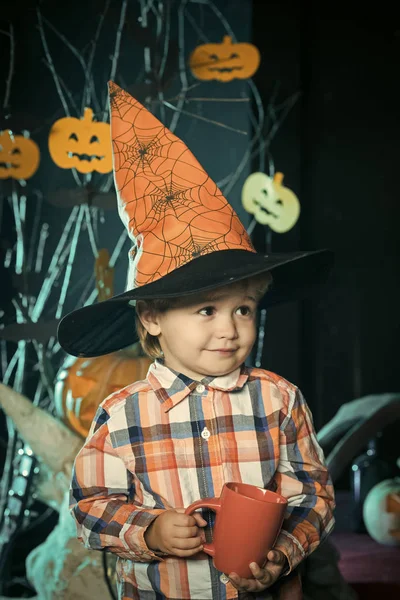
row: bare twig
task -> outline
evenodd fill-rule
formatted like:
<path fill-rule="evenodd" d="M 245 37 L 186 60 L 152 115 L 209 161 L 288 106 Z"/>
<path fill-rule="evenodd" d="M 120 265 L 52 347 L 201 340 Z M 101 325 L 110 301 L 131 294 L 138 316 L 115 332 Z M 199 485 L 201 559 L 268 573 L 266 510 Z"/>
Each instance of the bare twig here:
<path fill-rule="evenodd" d="M 188 11 L 187 11 L 185 16 L 192 26 L 196 32 L 200 40 L 205 43 L 209 43 L 209 40 L 204 33 L 198 26 L 195 20 Z"/>
<path fill-rule="evenodd" d="M 92 98 L 94 102 L 96 112 L 100 112 L 100 108 L 96 94 L 96 92 L 92 75 L 92 68 L 96 49 L 99 38 L 104 22 L 107 13 L 110 5 L 110 0 L 106 0 L 104 9 L 100 16 L 94 38 L 91 42 L 91 48 L 87 63 L 87 66 L 85 74 L 85 81 L 82 108 L 82 114 L 85 107 L 90 105 Z"/>
<path fill-rule="evenodd" d="M 95 259 L 98 255 L 98 250 L 96 242 L 96 238 L 93 226 L 92 216 L 91 212 L 91 208 L 86 204 L 82 206 L 84 206 L 85 214 L 85 219 L 86 227 L 88 232 L 89 240 L 92 250 Z"/>
<path fill-rule="evenodd" d="M 80 233 L 85 212 L 85 205 L 80 205 L 78 215 L 76 221 L 70 249 L 69 255 L 59 300 L 56 312 L 56 319 L 61 317 L 67 292 L 77 248 Z"/>
<path fill-rule="evenodd" d="M 26 263 L 27 271 L 31 271 L 33 264 L 33 257 L 35 250 L 38 246 L 37 239 L 39 228 L 43 198 L 43 195 L 40 191 L 36 190 L 33 192 L 36 197 L 34 204 L 35 210 L 33 221 L 32 231 L 30 237 L 29 247 L 27 259 Z"/>
<path fill-rule="evenodd" d="M 140 18 L 141 28 L 147 28 L 148 22 L 148 12 L 151 8 L 152 0 L 139 0 L 141 9 L 140 10 L 141 17 Z M 144 53 L 144 69 L 145 77 L 150 76 L 151 72 L 151 59 L 150 48 L 147 46 L 145 46 L 143 51 Z M 145 106 L 150 98 L 146 98 L 144 102 Z"/>
<path fill-rule="evenodd" d="M 14 72 L 15 58 L 15 48 L 14 29 L 12 24 L 10 22 L 9 29 L 10 29 L 9 33 L 2 30 L 0 32 L 6 35 L 10 38 L 10 58 L 8 76 L 6 82 L 6 90 L 3 105 L 3 109 L 7 110 L 9 107 L 9 103 L 11 91 L 11 85 Z"/>
<path fill-rule="evenodd" d="M 249 102 L 249 98 L 222 98 L 214 97 L 210 98 L 204 97 L 191 97 L 185 99 L 185 103 L 194 102 L 192 101 L 203 102 L 244 102 L 248 103 Z M 167 100 L 172 101 L 177 99 L 181 96 L 178 94 L 175 98 L 169 99 Z"/>
<path fill-rule="evenodd" d="M 243 130 L 237 129 L 217 121 L 195 114 L 178 108 L 168 102 L 164 101 L 164 105 L 171 109 L 180 113 L 180 114 L 184 114 L 197 119 L 213 124 L 218 126 L 244 135 L 248 135 L 248 132 Z"/>
<path fill-rule="evenodd" d="M 16 231 L 17 235 L 16 252 L 16 259 L 15 270 L 16 274 L 21 274 L 23 269 L 24 263 L 24 243 L 23 228 L 23 224 L 21 216 L 20 204 L 18 194 L 15 188 L 15 185 L 13 181 L 12 194 L 12 204 Z"/>
<path fill-rule="evenodd" d="M 113 81 L 115 77 L 119 56 L 123 29 L 125 22 L 126 13 L 127 7 L 127 0 L 123 0 L 121 7 L 120 18 L 117 30 L 116 37 L 114 52 L 113 52 L 111 69 L 109 79 Z M 108 110 L 108 98 L 103 111 L 102 121 L 105 121 L 107 116 Z"/>
<path fill-rule="evenodd" d="M 37 298 L 35 306 L 31 316 L 32 321 L 35 322 L 40 318 L 46 302 L 51 292 L 54 281 L 61 266 L 61 255 L 67 245 L 70 232 L 75 221 L 76 220 L 79 208 L 78 206 L 74 206 L 66 223 L 62 234 L 59 240 L 56 248 L 54 252 L 47 272 Z"/>
<path fill-rule="evenodd" d="M 167 9 L 162 19 L 163 24 L 165 33 L 164 34 L 163 53 L 158 73 L 158 77 L 162 82 L 167 61 L 170 37 L 171 25 L 171 17 L 170 4 L 168 1 L 167 5 Z"/>
<path fill-rule="evenodd" d="M 64 109 L 66 115 L 70 117 L 70 111 L 61 87 L 60 81 L 53 62 L 47 43 L 46 37 L 44 31 L 43 22 L 41 12 L 39 7 L 37 7 L 38 26 L 42 43 L 46 58 L 48 68 L 49 68 L 52 74 L 56 87 L 59 96 Z"/>
<path fill-rule="evenodd" d="M 185 95 L 188 89 L 188 82 L 186 72 L 185 55 L 185 46 L 184 27 L 185 11 L 187 0 L 181 0 L 178 10 L 178 38 L 179 54 L 178 52 L 179 70 L 180 78 L 182 86 L 182 96 L 178 101 L 178 106 L 176 107 L 176 111 L 171 121 L 169 129 L 174 132 L 177 126 L 185 101 Z M 168 106 L 171 108 L 172 105 Z"/>

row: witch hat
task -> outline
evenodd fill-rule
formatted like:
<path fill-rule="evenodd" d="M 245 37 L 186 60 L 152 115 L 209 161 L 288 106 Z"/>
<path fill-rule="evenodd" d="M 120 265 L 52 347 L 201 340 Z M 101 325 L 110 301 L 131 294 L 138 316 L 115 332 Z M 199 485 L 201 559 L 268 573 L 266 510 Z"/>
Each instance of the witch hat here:
<path fill-rule="evenodd" d="M 273 271 L 273 288 L 265 296 L 263 305 L 270 305 L 298 297 L 326 274 L 332 262 L 332 253 L 326 250 L 302 252 L 263 254 L 256 252 L 244 227 L 234 210 L 185 144 L 142 105 L 114 83 L 110 81 L 109 88 L 115 183 L 119 214 L 134 244 L 129 253 L 129 266 L 126 291 L 107 300 L 78 309 L 66 315 L 60 322 L 58 330 L 59 344 L 71 355 L 90 357 L 110 353 L 137 342 L 132 304 L 137 300 L 177 297 L 211 289 L 268 271 Z"/>

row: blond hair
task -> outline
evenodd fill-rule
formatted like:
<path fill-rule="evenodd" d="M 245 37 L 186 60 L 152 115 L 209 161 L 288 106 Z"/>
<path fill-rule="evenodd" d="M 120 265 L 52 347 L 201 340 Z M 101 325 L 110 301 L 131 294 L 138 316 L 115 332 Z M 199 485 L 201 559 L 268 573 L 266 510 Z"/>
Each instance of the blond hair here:
<path fill-rule="evenodd" d="M 141 346 L 146 355 L 152 358 L 161 358 L 162 352 L 158 337 L 150 334 L 143 325 L 140 319 L 140 313 L 145 309 L 150 310 L 153 315 L 161 314 L 166 312 L 171 309 L 186 305 L 194 301 L 199 302 L 199 293 L 186 295 L 182 297 L 165 298 L 146 300 L 138 300 L 136 304 L 135 324 Z M 272 276 L 270 272 L 265 272 L 218 288 L 214 288 L 201 294 L 201 298 L 206 300 L 211 299 L 216 290 L 222 287 L 238 288 L 246 290 L 252 287 L 256 297 L 256 301 L 259 302 L 270 286 L 272 282 Z"/>

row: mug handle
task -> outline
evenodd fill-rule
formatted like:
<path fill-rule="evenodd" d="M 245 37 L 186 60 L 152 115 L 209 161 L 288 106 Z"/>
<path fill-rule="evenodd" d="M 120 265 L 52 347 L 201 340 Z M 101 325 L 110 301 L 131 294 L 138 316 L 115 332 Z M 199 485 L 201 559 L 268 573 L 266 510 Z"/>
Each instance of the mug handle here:
<path fill-rule="evenodd" d="M 221 507 L 220 498 L 203 498 L 193 503 L 185 509 L 185 514 L 191 515 L 196 509 L 201 508 L 208 508 L 212 510 L 218 514 Z M 215 549 L 214 544 L 210 543 L 211 544 L 203 544 L 203 551 L 207 554 L 214 558 L 215 554 Z"/>

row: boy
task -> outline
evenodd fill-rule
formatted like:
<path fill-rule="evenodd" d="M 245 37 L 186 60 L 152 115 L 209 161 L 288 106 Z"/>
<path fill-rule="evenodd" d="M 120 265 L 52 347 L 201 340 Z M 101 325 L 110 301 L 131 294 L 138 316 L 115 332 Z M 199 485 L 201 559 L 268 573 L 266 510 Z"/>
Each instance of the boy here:
<path fill-rule="evenodd" d="M 78 535 L 88 547 L 115 552 L 120 558 L 117 569 L 120 599 L 158 600 L 223 599 L 243 597 L 277 598 L 287 576 L 320 542 L 333 527 L 333 490 L 314 432 L 311 415 L 299 389 L 276 374 L 244 366 L 256 338 L 256 310 L 272 280 L 278 294 L 292 282 L 312 279 L 313 270 L 321 265 L 321 254 L 257 255 L 238 217 L 186 147 L 129 95 L 111 83 L 111 120 L 114 149 L 114 168 L 120 214 L 134 242 L 127 292 L 101 303 L 70 313 L 59 325 L 60 344 L 71 354 L 93 356 L 125 347 L 139 337 L 145 351 L 156 359 L 150 368 L 146 380 L 134 383 L 107 398 L 100 406 L 85 444 L 75 461 L 70 504 L 78 526 Z M 281 532 L 264 565 L 252 565 L 252 579 L 216 572 L 211 559 L 201 552 L 203 542 L 212 535 L 211 514 L 185 516 L 184 508 L 199 498 L 219 495 L 226 481 L 241 481 L 276 491 L 288 498 L 288 508 Z M 136 311 L 136 334 L 133 327 L 134 306 Z"/>

